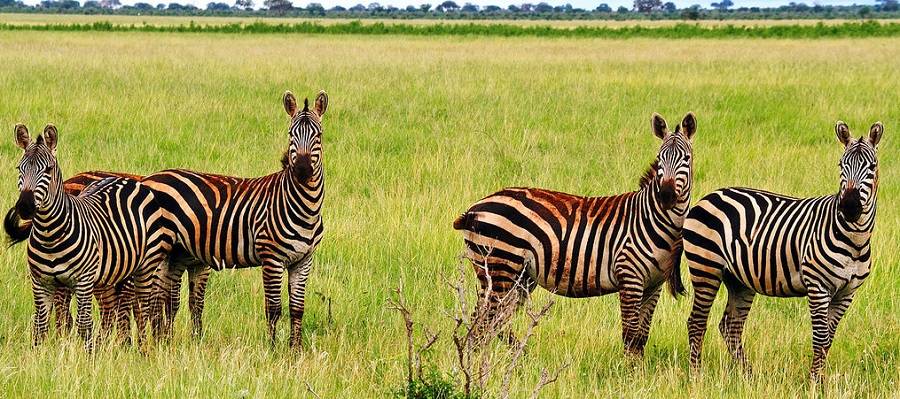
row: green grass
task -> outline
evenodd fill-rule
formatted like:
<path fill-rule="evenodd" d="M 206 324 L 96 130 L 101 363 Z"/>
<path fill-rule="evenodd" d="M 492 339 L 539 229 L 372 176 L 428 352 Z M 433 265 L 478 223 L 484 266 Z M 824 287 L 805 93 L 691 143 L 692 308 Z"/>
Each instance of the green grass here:
<path fill-rule="evenodd" d="M 900 36 L 900 24 L 891 22 L 885 23 L 870 21 L 857 23 L 849 22 L 838 25 L 819 23 L 815 25 L 764 25 L 746 26 L 724 25 L 706 25 L 682 23 L 668 26 L 648 27 L 639 25 L 618 27 L 600 26 L 556 27 L 547 25 L 487 24 L 470 23 L 466 24 L 409 24 L 376 22 L 364 24 L 360 21 L 324 24 L 307 21 L 291 24 L 276 24 L 260 21 L 250 23 L 208 24 L 198 24 L 191 20 L 188 24 L 174 25 L 156 24 L 126 25 L 103 20 L 91 23 L 33 24 L 22 23 L 0 24 L 0 30 L 29 31 L 80 31 L 135 32 L 216 33 L 245 34 L 282 34 L 287 33 L 361 35 L 472 36 L 492 36 L 509 37 L 528 36 L 554 38 L 560 37 L 591 38 L 770 38 L 860 38 Z"/>
<path fill-rule="evenodd" d="M 842 324 L 827 363 L 827 397 L 896 397 L 900 378 L 900 262 L 899 166 L 896 162 L 900 138 L 900 39 L 744 40 L 575 40 L 527 38 L 203 34 L 1 31 L 0 122 L 9 136 L 0 142 L 1 210 L 16 200 L 14 167 L 21 154 L 13 143 L 12 124 L 25 121 L 34 132 L 50 121 L 60 128 L 59 158 L 66 177 L 89 168 L 147 173 L 172 166 L 250 177 L 275 171 L 287 140 L 287 118 L 279 102 L 284 89 L 306 97 L 326 88 L 330 97 L 324 136 L 326 171 L 325 238 L 318 252 L 308 289 L 333 298 L 333 325 L 321 299 L 311 294 L 307 307 L 304 352 L 295 355 L 287 349 L 288 322 L 282 319 L 278 347 L 270 351 L 266 339 L 259 269 L 213 274 L 207 298 L 206 335 L 200 343 L 190 340 L 187 312 L 180 313 L 174 341 L 145 354 L 110 347 L 89 358 L 74 337 L 56 338 L 37 350 L 30 347 L 31 294 L 22 245 L 0 253 L 0 390 L 6 396 L 43 397 L 65 393 L 78 397 L 310 397 L 306 383 L 321 397 L 385 397 L 405 385 L 405 345 L 400 318 L 385 303 L 401 280 L 418 321 L 443 334 L 430 359 L 447 371 L 454 363 L 446 313 L 455 303 L 440 274 L 453 275 L 463 242 L 449 224 L 471 203 L 506 185 L 531 185 L 595 196 L 636 189 L 638 177 L 656 153 L 658 141 L 649 130 L 649 116 L 657 110 L 673 124 L 688 111 L 695 111 L 700 126 L 695 139 L 695 199 L 716 188 L 731 185 L 753 186 L 804 197 L 837 192 L 840 149 L 832 129 L 840 118 L 859 136 L 877 119 L 885 123 L 873 271 Z M 812 395 L 805 380 L 811 357 L 809 317 L 805 300 L 757 298 L 746 329 L 746 348 L 757 375 L 746 381 L 731 364 L 715 328 L 708 332 L 702 380 L 689 379 L 685 323 L 691 300 L 663 298 L 657 310 L 645 360 L 634 370 L 622 358 L 616 296 L 559 300 L 532 340 L 522 369 L 512 379 L 513 397 L 528 396 L 542 369 L 573 362 L 545 397 L 792 397 Z M 720 297 L 710 318 L 716 323 L 724 305 Z M 552 295 L 538 289 L 534 299 L 541 304 Z"/>

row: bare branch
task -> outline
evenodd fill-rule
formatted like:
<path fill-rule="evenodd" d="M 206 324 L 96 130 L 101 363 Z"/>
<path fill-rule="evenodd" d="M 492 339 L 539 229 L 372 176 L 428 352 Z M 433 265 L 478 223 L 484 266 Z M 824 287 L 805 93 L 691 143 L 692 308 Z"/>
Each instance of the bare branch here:
<path fill-rule="evenodd" d="M 311 386 L 308 382 L 304 382 L 306 386 L 307 390 L 313 397 L 317 399 L 321 399 L 321 397 L 313 390 Z"/>
<path fill-rule="evenodd" d="M 541 390 L 547 385 L 554 383 L 558 378 L 561 372 L 566 369 L 570 366 L 571 362 L 567 362 L 562 366 L 550 377 L 546 369 L 542 369 L 540 379 L 538 383 L 532 392 L 530 399 L 537 399 Z"/>

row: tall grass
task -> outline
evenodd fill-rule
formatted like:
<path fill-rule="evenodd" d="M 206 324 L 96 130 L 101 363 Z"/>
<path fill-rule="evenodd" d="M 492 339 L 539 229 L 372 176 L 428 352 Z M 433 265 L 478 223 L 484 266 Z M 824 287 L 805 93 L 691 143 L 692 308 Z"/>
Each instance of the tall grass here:
<path fill-rule="evenodd" d="M 891 22 L 881 23 L 876 21 L 848 22 L 841 24 L 787 25 L 708 25 L 681 23 L 670 26 L 648 27 L 639 25 L 618 27 L 598 26 L 577 26 L 573 28 L 562 28 L 545 25 L 481 24 L 444 24 L 364 23 L 357 21 L 324 24 L 309 21 L 292 24 L 271 23 L 256 21 L 250 23 L 208 24 L 196 24 L 192 20 L 188 24 L 174 25 L 155 25 L 151 24 L 131 25 L 115 24 L 108 21 L 99 21 L 91 23 L 80 23 L 18 24 L 0 23 L 0 30 L 59 31 L 140 32 L 257 34 L 284 34 L 289 33 L 351 35 L 475 36 L 566 38 L 667 38 L 671 39 L 700 38 L 771 38 L 788 39 L 892 37 L 900 36 L 900 23 Z"/>
<path fill-rule="evenodd" d="M 695 198 L 721 186 L 751 186 L 802 196 L 836 193 L 841 149 L 832 130 L 836 119 L 847 121 L 858 136 L 875 120 L 884 121 L 878 220 L 873 244 L 874 268 L 842 324 L 828 360 L 826 396 L 885 397 L 898 393 L 900 344 L 900 256 L 895 249 L 900 238 L 900 166 L 896 162 L 900 139 L 900 39 L 746 40 L 556 40 L 535 38 L 328 36 L 1 31 L 0 120 L 8 135 L 0 144 L 0 210 L 16 201 L 15 166 L 21 152 L 13 145 L 12 125 L 24 121 L 33 129 L 53 121 L 60 129 L 59 159 L 65 176 L 90 168 L 148 173 L 165 168 L 182 167 L 233 175 L 256 176 L 278 170 L 278 157 L 287 145 L 287 118 L 279 101 L 285 89 L 306 97 L 326 88 L 330 99 L 324 134 L 326 236 L 314 262 L 308 289 L 333 299 L 333 324 L 320 297 L 310 294 L 305 319 L 305 350 L 295 355 L 287 348 L 288 322 L 280 323 L 278 347 L 268 348 L 259 269 L 214 273 L 207 299 L 206 334 L 201 342 L 191 341 L 187 312 L 180 313 L 174 341 L 146 354 L 111 347 L 90 358 L 82 353 L 75 337 L 55 338 L 39 349 L 30 348 L 31 291 L 22 246 L 0 251 L 0 390 L 6 396 L 197 397 L 313 397 L 305 383 L 321 398 L 388 396 L 405 382 L 403 324 L 385 303 L 401 280 L 411 308 L 436 331 L 453 328 L 446 315 L 455 300 L 439 276 L 453 273 L 463 242 L 449 224 L 467 205 L 506 185 L 532 185 L 591 196 L 632 190 L 660 144 L 649 130 L 649 116 L 656 110 L 673 122 L 692 109 L 700 123 L 695 140 Z M 731 363 L 715 328 L 708 331 L 702 380 L 688 378 L 686 324 L 690 300 L 660 299 L 645 360 L 635 369 L 622 359 L 617 297 L 559 299 L 532 339 L 521 370 L 512 379 L 513 398 L 529 394 L 542 369 L 572 362 L 556 383 L 546 388 L 545 397 L 793 397 L 809 395 L 810 323 L 805 300 L 758 298 L 748 321 L 745 346 L 757 376 L 745 380 Z M 452 344 L 442 337 L 428 359 L 445 370 L 453 368 Z M 715 324 L 725 302 L 719 298 L 709 324 Z M 550 294 L 538 289 L 535 300 L 542 304 Z"/>

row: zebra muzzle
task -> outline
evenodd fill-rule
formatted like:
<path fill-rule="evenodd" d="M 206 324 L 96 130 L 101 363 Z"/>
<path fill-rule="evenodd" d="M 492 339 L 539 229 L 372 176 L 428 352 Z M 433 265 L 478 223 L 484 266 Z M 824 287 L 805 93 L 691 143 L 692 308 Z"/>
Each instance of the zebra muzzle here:
<path fill-rule="evenodd" d="M 26 190 L 21 192 L 18 200 L 15 206 L 18 213 L 21 219 L 27 220 L 32 219 L 36 211 L 36 207 L 35 203 L 34 194 L 32 190 Z"/>
<path fill-rule="evenodd" d="M 307 182 L 312 177 L 313 173 L 313 168 L 312 161 L 311 157 L 307 154 L 300 154 L 296 156 L 296 157 L 292 166 L 293 175 L 301 182 Z"/>
<path fill-rule="evenodd" d="M 841 197 L 838 205 L 839 211 L 845 220 L 852 223 L 858 221 L 862 213 L 862 200 L 858 189 L 854 188 L 851 188 L 844 191 L 843 195 Z"/>
<path fill-rule="evenodd" d="M 661 182 L 659 189 L 657 193 L 657 198 L 663 210 L 668 210 L 672 209 L 675 205 L 676 199 L 675 185 L 673 180 L 665 180 Z"/>

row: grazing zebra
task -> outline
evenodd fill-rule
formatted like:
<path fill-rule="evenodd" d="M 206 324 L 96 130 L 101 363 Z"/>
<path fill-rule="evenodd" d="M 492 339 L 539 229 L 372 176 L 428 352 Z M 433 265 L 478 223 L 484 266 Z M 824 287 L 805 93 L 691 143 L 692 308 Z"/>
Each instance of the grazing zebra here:
<path fill-rule="evenodd" d="M 746 372 L 752 371 L 741 344 L 741 334 L 756 293 L 778 297 L 808 297 L 813 331 L 813 358 L 810 375 L 813 380 L 818 380 L 839 322 L 852 301 L 855 292 L 869 274 L 871 262 L 870 239 L 874 227 L 878 178 L 876 149 L 884 131 L 881 122 L 872 125 L 867 138 L 852 139 L 847 124 L 839 121 L 835 127 L 838 140 L 846 147 L 839 163 L 841 173 L 840 188 L 837 194 L 821 197 L 800 199 L 748 188 L 725 188 L 705 196 L 690 211 L 684 227 L 685 249 L 694 290 L 694 301 L 688 324 L 692 368 L 699 369 L 702 346 L 709 311 L 721 283 L 728 289 L 728 301 L 719 328 L 731 356 L 745 367 Z"/>
<path fill-rule="evenodd" d="M 191 311 L 194 337 L 202 336 L 202 315 L 206 287 L 210 271 L 209 267 L 190 257 L 180 245 L 176 244 L 170 253 L 170 273 L 167 281 L 160 281 L 161 286 L 153 288 L 159 291 L 161 301 L 165 306 L 164 310 L 166 326 L 171 327 L 177 313 L 180 302 L 181 276 L 188 270 L 190 287 L 189 307 Z M 64 181 L 63 186 L 66 193 L 77 197 L 87 186 L 107 178 L 116 177 L 141 181 L 142 176 L 119 172 L 91 171 L 78 174 Z M 57 332 L 66 333 L 73 325 L 69 307 L 73 292 L 70 288 L 63 286 L 56 290 L 53 301 L 53 307 L 55 311 Z M 12 246 L 29 238 L 31 227 L 31 220 L 22 220 L 15 207 L 11 207 L 4 221 L 4 226 Z M 109 288 L 95 293 L 102 309 L 104 301 L 115 300 L 118 294 Z M 120 312 L 119 319 L 120 333 L 125 333 L 130 325 L 128 312 Z M 133 284 L 127 282 L 122 293 L 125 301 L 131 301 L 130 295 L 133 291 Z M 114 314 L 103 314 L 101 317 L 103 329 L 110 325 Z M 168 327 L 165 332 L 170 334 Z M 171 289 L 163 289 L 164 286 Z"/>
<path fill-rule="evenodd" d="M 18 166 L 20 196 L 16 206 L 18 214 L 32 222 L 28 242 L 28 259 L 34 296 L 34 344 L 39 345 L 47 335 L 49 314 L 55 290 L 63 285 L 73 288 L 77 301 L 77 327 L 87 350 L 92 350 L 92 295 L 105 287 L 116 287 L 113 296 L 121 297 L 130 276 L 134 284 L 136 317 L 140 339 L 149 315 L 147 311 L 151 300 L 152 280 L 171 247 L 174 235 L 149 189 L 131 179 L 109 178 L 89 186 L 77 197 L 64 192 L 61 170 L 56 159 L 58 133 L 55 126 L 47 124 L 43 133 L 32 142 L 26 127 L 20 124 L 15 127 L 16 144 L 25 152 Z M 127 312 L 131 304 L 123 300 L 101 301 L 101 313 Z"/>
<path fill-rule="evenodd" d="M 186 170 L 167 170 L 145 177 L 141 183 L 152 189 L 158 202 L 175 222 L 178 241 L 190 255 L 215 269 L 262 266 L 268 327 L 272 346 L 276 341 L 276 326 L 281 314 L 281 282 L 285 268 L 288 273 L 291 325 L 290 347 L 300 348 L 306 284 L 314 252 L 323 235 L 321 208 L 324 190 L 321 135 L 322 131 L 321 119 L 326 110 L 328 99 L 324 90 L 318 94 L 313 109 L 309 108 L 308 100 L 304 100 L 304 107 L 300 109 L 293 94 L 288 91 L 283 96 L 284 107 L 291 119 L 289 127 L 289 148 L 283 161 L 283 170 L 260 178 L 241 178 L 202 173 Z"/>
<path fill-rule="evenodd" d="M 689 112 L 674 132 L 670 132 L 664 119 L 656 113 L 651 118 L 652 131 L 662 142 L 656 159 L 641 179 L 639 191 L 606 197 L 583 197 L 534 188 L 507 188 L 478 201 L 452 224 L 455 229 L 462 230 L 467 250 L 465 256 L 473 263 L 483 291 L 490 286 L 488 316 L 495 317 L 499 303 L 512 288 L 527 296 L 537 284 L 559 295 L 570 297 L 589 297 L 618 292 L 620 298 L 624 348 L 626 355 L 642 356 L 663 281 L 667 280 L 672 296 L 683 293 L 679 269 L 681 250 L 681 228 L 689 206 L 692 181 L 692 139 L 696 131 L 696 119 Z"/>

